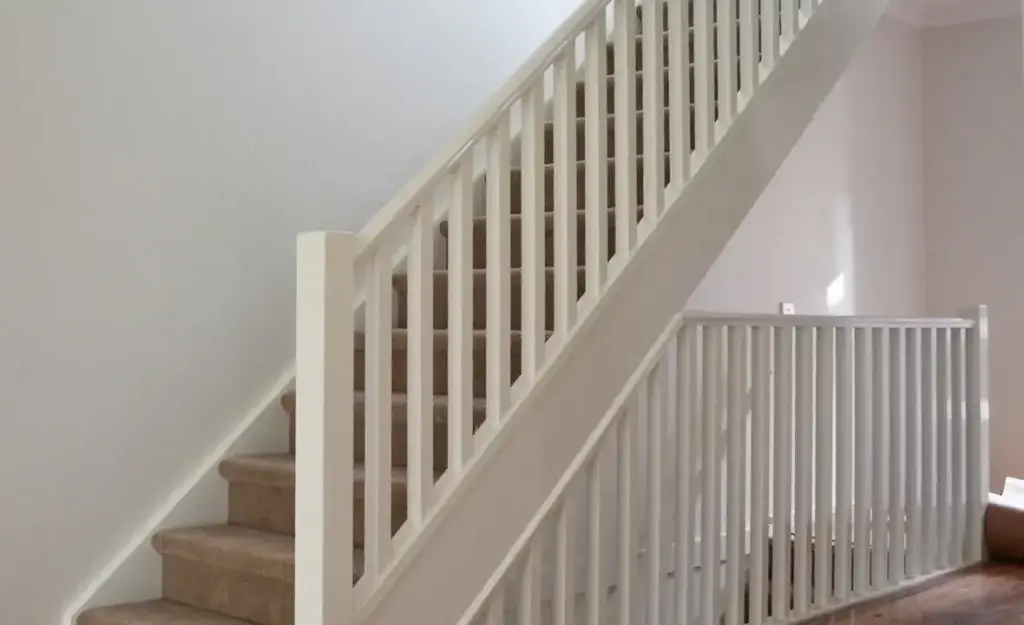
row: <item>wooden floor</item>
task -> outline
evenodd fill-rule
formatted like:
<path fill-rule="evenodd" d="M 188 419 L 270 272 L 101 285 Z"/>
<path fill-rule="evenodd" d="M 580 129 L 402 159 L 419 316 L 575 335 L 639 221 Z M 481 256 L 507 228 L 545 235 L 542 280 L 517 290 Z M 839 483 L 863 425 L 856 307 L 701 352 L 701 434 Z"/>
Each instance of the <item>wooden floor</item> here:
<path fill-rule="evenodd" d="M 1024 565 L 1013 565 L 990 564 L 946 577 L 927 586 L 923 590 L 888 601 L 872 602 L 807 622 L 814 625 L 890 624 L 909 625 L 1024 625 Z"/>

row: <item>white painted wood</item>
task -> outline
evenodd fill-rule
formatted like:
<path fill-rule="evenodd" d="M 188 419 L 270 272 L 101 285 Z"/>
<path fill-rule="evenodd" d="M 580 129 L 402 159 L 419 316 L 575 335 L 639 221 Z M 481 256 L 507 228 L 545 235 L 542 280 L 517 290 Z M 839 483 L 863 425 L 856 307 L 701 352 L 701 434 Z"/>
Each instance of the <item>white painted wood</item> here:
<path fill-rule="evenodd" d="M 906 574 L 908 579 L 913 579 L 921 575 L 922 527 L 922 478 L 921 461 L 922 455 L 921 388 L 921 330 L 912 328 L 905 330 L 906 354 L 906 524 Z"/>
<path fill-rule="evenodd" d="M 854 385 L 855 442 L 854 454 L 855 462 L 854 487 L 853 591 L 855 596 L 861 596 L 870 592 L 869 577 L 871 569 L 869 548 L 871 537 L 870 523 L 872 475 L 872 370 L 873 366 L 872 357 L 871 330 L 858 327 L 854 332 L 855 374 Z"/>
<path fill-rule="evenodd" d="M 653 625 L 659 624 L 662 607 L 662 565 L 663 547 L 661 543 L 662 532 L 663 488 L 662 471 L 663 467 L 664 405 L 665 386 L 667 379 L 666 363 L 662 360 L 649 377 L 644 392 L 649 393 L 645 411 L 641 411 L 640 418 L 645 420 L 648 440 L 647 457 L 647 509 L 645 513 L 647 521 L 646 534 L 647 538 L 644 558 L 647 566 L 646 575 L 646 606 L 647 622 Z M 655 12 L 660 14 L 661 7 L 657 6 Z"/>
<path fill-rule="evenodd" d="M 541 544 L 536 541 L 529 546 L 522 574 L 518 609 L 519 617 L 519 625 L 535 625 L 541 622 L 542 582 L 542 576 L 543 556 Z"/>
<path fill-rule="evenodd" d="M 967 418 L 966 431 L 966 495 L 967 499 L 966 546 L 966 562 L 971 563 L 981 561 L 984 556 L 983 527 L 984 512 L 989 492 L 989 436 L 988 432 L 989 408 L 989 331 L 987 306 L 979 306 L 973 315 L 973 327 L 968 333 L 966 349 L 967 378 L 966 383 Z"/>
<path fill-rule="evenodd" d="M 642 36 L 643 86 L 643 109 L 646 113 L 643 117 L 644 191 L 643 195 L 645 208 L 641 232 L 649 232 L 664 209 L 665 173 L 665 150 L 664 129 L 665 117 L 662 113 L 664 109 L 664 28 L 662 0 L 642 0 L 643 20 Z"/>
<path fill-rule="evenodd" d="M 705 625 L 718 625 L 720 604 L 718 596 L 720 576 L 719 553 L 719 539 L 721 531 L 720 478 L 718 453 L 720 430 L 720 417 L 722 410 L 721 392 L 723 331 L 721 327 L 704 326 L 702 344 L 702 415 L 705 422 L 703 428 L 703 458 L 701 471 L 703 479 L 702 521 L 701 526 L 701 622 Z"/>
<path fill-rule="evenodd" d="M 771 330 L 763 328 L 752 328 L 751 377 L 751 444 L 752 450 L 750 472 L 751 510 L 750 515 L 751 541 L 750 548 L 749 619 L 749 625 L 763 625 L 766 617 L 766 604 L 768 571 L 767 544 L 769 537 L 769 489 L 770 463 L 771 375 Z"/>
<path fill-rule="evenodd" d="M 300 235 L 297 247 L 297 290 L 296 331 L 297 411 L 302 417 L 296 426 L 296 521 L 303 529 L 295 538 L 295 621 L 315 625 L 330 625 L 349 622 L 354 612 L 352 544 L 353 524 L 352 517 L 354 450 L 350 442 L 354 435 L 353 403 L 354 319 L 352 302 L 355 294 L 354 262 L 360 248 L 358 238 L 346 233 L 315 232 Z"/>
<path fill-rule="evenodd" d="M 608 197 L 607 162 L 608 156 L 607 133 L 607 66 L 606 25 L 603 12 L 587 29 L 586 86 L 585 118 L 586 200 L 585 228 L 586 232 L 586 295 L 591 305 L 600 297 L 607 277 L 608 239 Z"/>
<path fill-rule="evenodd" d="M 407 361 L 408 399 L 407 422 L 408 469 L 407 491 L 408 522 L 415 531 L 422 525 L 434 483 L 433 435 L 434 323 L 434 240 L 433 205 L 428 203 L 421 206 L 414 215 L 412 243 L 409 255 L 408 280 L 408 357 Z"/>
<path fill-rule="evenodd" d="M 825 547 L 832 542 L 833 478 L 833 460 L 835 456 L 834 442 L 835 334 L 834 327 L 816 328 L 815 345 L 816 352 L 814 375 L 815 379 L 814 410 L 815 461 L 814 478 L 815 495 L 814 512 L 814 603 L 816 610 L 826 607 L 832 600 L 833 549 Z"/>
<path fill-rule="evenodd" d="M 364 526 L 364 579 L 376 580 L 389 562 L 391 543 L 391 522 L 392 364 L 392 256 L 383 249 L 379 249 L 369 258 L 367 284 L 365 353 L 366 439 Z"/>
<path fill-rule="evenodd" d="M 714 82 L 715 70 L 713 46 L 714 42 L 714 22 L 711 3 L 716 0 L 693 0 L 694 22 L 694 49 L 695 137 L 696 141 L 694 154 L 695 168 L 706 159 L 715 141 L 715 103 Z"/>
<path fill-rule="evenodd" d="M 554 137 L 554 188 L 555 194 L 554 217 L 554 307 L 555 323 L 554 328 L 556 345 L 561 345 L 575 323 L 577 296 L 577 211 L 576 88 L 576 70 L 574 46 L 565 47 L 555 66 Z"/>
<path fill-rule="evenodd" d="M 749 2 L 739 2 L 740 58 L 740 73 L 739 77 L 741 101 L 745 105 L 750 99 L 759 82 L 759 54 L 758 43 L 760 26 L 758 12 L 758 2 L 756 0 Z"/>
<path fill-rule="evenodd" d="M 473 451 L 473 387 L 472 382 L 473 360 L 472 334 L 473 314 L 473 189 L 473 167 L 471 155 L 462 158 L 453 174 L 452 205 L 449 215 L 448 250 L 448 398 L 448 470 L 455 476 L 461 475 Z"/>
<path fill-rule="evenodd" d="M 726 481 L 726 576 L 725 625 L 739 625 L 744 622 L 743 610 L 742 579 L 745 569 L 747 516 L 745 508 L 747 493 L 747 410 L 749 337 L 746 326 L 730 326 L 727 331 L 728 347 L 727 375 L 728 393 L 726 400 L 727 426 Z"/>
<path fill-rule="evenodd" d="M 782 4 L 782 24 L 781 37 L 783 44 L 788 45 L 793 41 L 799 29 L 799 23 L 798 0 L 781 0 Z"/>
<path fill-rule="evenodd" d="M 934 542 L 938 535 L 938 529 L 936 515 L 937 479 L 936 452 L 937 411 L 936 400 L 936 330 L 926 328 L 921 335 L 921 434 L 922 460 L 921 478 L 922 500 L 922 573 L 931 573 L 937 568 L 936 549 Z"/>
<path fill-rule="evenodd" d="M 893 328 L 889 333 L 890 364 L 889 369 L 890 413 L 890 469 L 889 492 L 889 544 L 888 577 L 893 586 L 901 584 L 905 578 L 906 526 L 906 448 L 907 444 L 906 431 L 906 347 L 905 330 L 901 328 Z"/>
<path fill-rule="evenodd" d="M 793 582 L 794 615 L 798 617 L 808 612 L 811 598 L 811 559 L 810 548 L 812 524 L 812 480 L 815 456 L 814 445 L 815 428 L 813 411 L 815 366 L 814 359 L 814 327 L 801 327 L 796 330 L 796 401 L 794 465 L 794 570 Z"/>
<path fill-rule="evenodd" d="M 544 214 L 545 207 L 544 186 L 544 129 L 545 119 L 543 81 L 531 86 L 522 100 L 523 118 L 521 167 L 522 171 L 522 198 L 521 202 L 522 244 L 522 375 L 524 382 L 528 384 L 535 380 L 544 357 L 545 333 L 545 235 Z"/>
<path fill-rule="evenodd" d="M 510 303 L 511 299 L 510 272 L 510 235 L 509 224 L 511 189 L 509 116 L 501 115 L 493 132 L 488 138 L 487 197 L 486 206 L 486 290 L 487 294 L 486 307 L 486 427 L 493 432 L 500 426 L 500 420 L 509 404 L 510 372 Z"/>
<path fill-rule="evenodd" d="M 775 65 L 779 56 L 780 17 L 779 6 L 779 0 L 761 0 L 761 46 L 760 81 L 764 81 Z"/>
<path fill-rule="evenodd" d="M 836 328 L 890 328 L 894 327 L 913 328 L 933 328 L 937 327 L 952 328 L 971 328 L 971 320 L 959 318 L 913 318 L 891 317 L 815 315 L 746 313 L 714 313 L 695 311 L 684 313 L 685 322 L 728 324 L 746 324 L 752 326 L 783 327 L 790 328 L 812 326 L 828 326 Z"/>
<path fill-rule="evenodd" d="M 966 518 L 965 469 L 966 454 L 965 387 L 965 348 L 966 330 L 951 330 L 950 362 L 951 384 L 951 409 L 950 434 L 951 456 L 951 534 L 949 558 L 949 567 L 959 567 L 964 563 Z"/>
<path fill-rule="evenodd" d="M 700 442 L 694 436 L 700 415 L 700 357 L 697 327 L 687 324 L 680 330 L 678 355 L 680 359 L 678 370 L 680 391 L 677 395 L 679 420 L 677 427 L 677 488 L 675 540 L 676 553 L 675 604 L 676 622 L 687 623 L 693 612 L 691 602 L 691 576 L 694 548 L 694 521 L 696 506 L 693 483 Z"/>
<path fill-rule="evenodd" d="M 554 625 L 575 625 L 574 609 L 576 598 L 574 586 L 575 570 L 574 498 L 570 495 L 564 498 L 560 507 L 556 513 L 554 582 L 555 586 L 554 599 Z"/>
<path fill-rule="evenodd" d="M 635 207 L 637 199 L 637 169 L 636 165 L 637 141 L 635 115 L 637 110 L 636 93 L 636 61 L 635 39 L 638 31 L 635 0 L 615 0 L 615 53 L 614 66 L 615 182 L 616 256 L 621 266 L 629 259 L 636 244 L 637 228 Z"/>
<path fill-rule="evenodd" d="M 843 603 L 850 597 L 852 556 L 852 509 L 854 477 L 854 330 L 850 328 L 840 328 L 836 331 L 836 363 L 835 367 L 836 381 L 835 397 L 836 421 L 835 543 L 835 599 Z"/>
<path fill-rule="evenodd" d="M 789 328 L 774 328 L 774 443 L 773 522 L 771 611 L 773 620 L 784 619 L 789 615 L 790 581 L 790 539 L 792 528 L 792 509 L 793 411 L 793 363 L 794 331 Z"/>
<path fill-rule="evenodd" d="M 950 547 L 952 539 L 951 526 L 951 450 L 950 431 L 951 411 L 950 330 L 941 327 L 937 332 L 936 355 L 937 376 L 936 385 L 937 424 L 936 429 L 936 468 L 937 472 L 936 487 L 937 542 L 936 547 L 938 569 L 950 568 Z"/>
<path fill-rule="evenodd" d="M 586 625 L 604 625 L 604 616 L 605 600 L 607 591 L 603 573 L 604 565 L 602 515 L 602 475 L 600 457 L 589 466 L 586 473 L 588 494 L 587 499 L 587 522 L 588 540 L 586 603 Z"/>
<path fill-rule="evenodd" d="M 689 40 L 690 36 L 690 20 L 688 3 L 671 0 L 668 4 L 668 23 L 669 51 L 668 66 L 670 70 L 669 79 L 670 139 L 670 178 L 676 186 L 690 179 L 691 148 L 690 103 L 691 95 L 690 74 L 689 69 L 691 60 Z"/>
<path fill-rule="evenodd" d="M 736 20 L 736 5 L 735 0 L 717 0 L 717 24 L 722 25 L 727 24 L 731 27 L 716 28 L 718 57 L 717 61 L 718 93 L 718 119 L 722 131 L 730 125 L 736 116 L 737 108 L 737 80 L 736 69 L 737 61 L 735 24 Z"/>
<path fill-rule="evenodd" d="M 634 564 L 635 560 L 635 547 L 633 523 L 634 501 L 633 477 L 632 473 L 634 437 L 632 414 L 627 410 L 619 420 L 617 428 L 617 490 L 619 499 L 618 504 L 617 541 L 618 550 L 617 555 L 618 568 L 617 577 L 617 590 L 619 605 L 618 617 L 619 625 L 632 625 Z"/>
<path fill-rule="evenodd" d="M 871 451 L 872 455 L 873 473 L 871 516 L 872 527 L 871 538 L 872 587 L 877 590 L 888 587 L 887 554 L 889 550 L 888 536 L 889 470 L 890 453 L 889 440 L 889 332 L 883 328 L 874 328 L 872 332 L 872 427 L 873 439 Z"/>

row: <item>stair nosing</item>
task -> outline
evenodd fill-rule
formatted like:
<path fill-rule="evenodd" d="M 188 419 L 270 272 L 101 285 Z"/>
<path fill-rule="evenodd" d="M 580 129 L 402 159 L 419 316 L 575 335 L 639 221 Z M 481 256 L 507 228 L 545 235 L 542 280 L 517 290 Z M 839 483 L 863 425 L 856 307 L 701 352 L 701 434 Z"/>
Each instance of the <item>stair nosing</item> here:
<path fill-rule="evenodd" d="M 125 603 L 94 608 L 81 612 L 76 621 L 76 625 L 121 625 L 146 622 L 137 620 L 146 616 L 143 611 L 159 618 L 158 623 L 166 623 L 166 617 L 174 618 L 176 623 L 185 623 L 180 619 L 191 618 L 205 625 L 252 625 L 250 622 L 201 609 L 179 602 L 166 599 L 158 599 L 148 601 Z"/>
<path fill-rule="evenodd" d="M 295 488 L 296 467 L 294 454 L 254 454 L 234 456 L 225 460 L 221 464 L 220 474 L 226 481 L 256 484 L 291 489 Z M 267 457 L 276 457 L 282 460 L 279 467 L 267 472 L 261 472 L 260 467 L 250 468 L 245 468 L 247 462 L 251 461 L 255 464 L 263 463 Z M 408 484 L 408 468 L 401 466 L 393 466 L 391 473 L 391 483 L 404 486 Z M 365 480 L 365 466 L 360 463 L 354 466 L 354 480 L 359 483 Z"/>
<path fill-rule="evenodd" d="M 236 525 L 219 524 L 168 529 L 158 532 L 152 539 L 154 549 L 162 556 L 176 557 L 205 564 L 213 567 L 240 571 L 261 577 L 294 583 L 294 536 L 274 533 Z M 256 540 L 264 541 L 263 550 L 251 543 Z"/>

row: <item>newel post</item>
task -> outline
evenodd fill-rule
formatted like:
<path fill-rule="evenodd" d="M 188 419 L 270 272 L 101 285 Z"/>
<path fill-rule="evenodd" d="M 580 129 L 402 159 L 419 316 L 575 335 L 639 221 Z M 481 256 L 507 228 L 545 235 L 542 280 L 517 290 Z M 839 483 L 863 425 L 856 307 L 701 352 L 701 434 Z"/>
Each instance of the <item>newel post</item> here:
<path fill-rule="evenodd" d="M 360 244 L 352 233 L 312 232 L 299 235 L 297 250 L 296 405 L 295 622 L 302 625 L 350 625 L 354 614 L 353 583 L 353 469 L 354 465 L 353 378 L 354 264 Z"/>
<path fill-rule="evenodd" d="M 968 333 L 967 346 L 967 412 L 966 434 L 967 469 L 967 526 L 965 552 L 967 563 L 980 562 L 984 557 L 984 516 L 988 498 L 989 488 L 989 331 L 988 310 L 986 306 L 980 306 L 971 313 L 973 324 Z"/>

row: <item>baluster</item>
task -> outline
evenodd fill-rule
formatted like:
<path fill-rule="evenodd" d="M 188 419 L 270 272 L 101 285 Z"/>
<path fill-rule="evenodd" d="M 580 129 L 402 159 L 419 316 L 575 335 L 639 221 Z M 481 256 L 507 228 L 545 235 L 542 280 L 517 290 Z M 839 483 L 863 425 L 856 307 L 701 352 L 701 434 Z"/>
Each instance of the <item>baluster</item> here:
<path fill-rule="evenodd" d="M 794 616 L 798 617 L 809 610 L 810 598 L 810 552 L 812 517 L 811 505 L 812 493 L 812 477 L 814 469 L 814 421 L 813 417 L 814 365 L 814 329 L 809 327 L 799 327 L 796 332 L 797 349 L 796 364 L 796 425 L 795 436 L 794 559 Z"/>
<path fill-rule="evenodd" d="M 522 378 L 528 382 L 535 380 L 544 357 L 545 333 L 545 251 L 544 130 L 545 119 L 543 82 L 532 86 L 527 92 L 523 100 L 522 177 L 522 198 L 520 207 L 522 248 L 521 266 L 522 284 Z"/>
<path fill-rule="evenodd" d="M 783 48 L 787 47 L 792 44 L 799 29 L 799 25 L 798 0 L 782 0 L 782 28 L 781 37 Z"/>
<path fill-rule="evenodd" d="M 854 530 L 853 560 L 854 570 L 854 593 L 860 597 L 869 591 L 870 581 L 870 547 L 871 534 L 870 527 L 872 475 L 872 370 L 873 366 L 872 357 L 871 332 L 866 328 L 856 328 L 854 336 L 855 365 L 854 398 L 855 425 Z"/>
<path fill-rule="evenodd" d="M 936 501 L 937 468 L 936 463 L 936 417 L 937 413 L 936 398 L 936 332 L 934 328 L 927 328 L 922 331 L 921 340 L 921 390 L 922 428 L 921 432 L 922 462 L 921 477 L 922 499 L 922 535 L 924 542 L 922 546 L 922 573 L 932 573 L 937 566 L 934 542 L 937 536 Z"/>
<path fill-rule="evenodd" d="M 772 565 L 772 621 L 783 621 L 790 612 L 791 586 L 790 568 L 792 517 L 791 496 L 792 492 L 793 432 L 793 349 L 794 333 L 791 327 L 775 327 L 774 331 L 775 355 L 774 398 L 774 425 L 775 429 L 774 450 L 774 483 Z"/>
<path fill-rule="evenodd" d="M 759 81 L 758 74 L 759 65 L 758 56 L 758 39 L 759 33 L 758 12 L 758 0 L 750 0 L 746 2 L 740 2 L 740 69 L 741 107 L 746 105 L 750 100 Z"/>
<path fill-rule="evenodd" d="M 988 430 L 989 412 L 989 328 L 987 307 L 979 306 L 974 315 L 974 323 L 969 332 L 966 348 L 967 374 L 966 386 L 967 410 L 966 440 L 967 444 L 966 488 L 968 501 L 966 558 L 969 563 L 980 562 L 984 556 L 983 529 L 983 518 L 989 490 L 989 434 Z"/>
<path fill-rule="evenodd" d="M 890 332 L 890 449 L 889 514 L 889 551 L 888 574 L 891 585 L 898 586 L 904 578 L 906 537 L 905 532 L 905 509 L 907 473 L 905 464 L 906 460 L 906 378 L 906 342 L 903 328 L 891 328 Z"/>
<path fill-rule="evenodd" d="M 680 362 L 678 369 L 680 391 L 677 395 L 680 419 L 677 425 L 677 496 L 675 545 L 676 549 L 676 621 L 682 625 L 688 625 L 691 613 L 690 588 L 693 565 L 693 544 L 694 538 L 693 521 L 696 502 L 693 491 L 694 467 L 699 448 L 694 436 L 700 405 L 700 358 L 697 331 L 693 325 L 685 324 L 680 331 L 680 346 L 678 351 Z"/>
<path fill-rule="evenodd" d="M 872 577 L 872 585 L 876 590 L 887 587 L 888 524 L 889 448 L 889 345 L 887 332 L 881 328 L 874 328 L 872 332 L 873 371 L 872 392 L 874 421 L 872 425 L 873 438 L 872 451 L 873 475 L 871 514 L 872 520 L 871 545 Z"/>
<path fill-rule="evenodd" d="M 632 588 L 634 576 L 635 546 L 632 514 L 634 505 L 633 478 L 632 474 L 634 437 L 632 408 L 626 407 L 626 413 L 619 418 L 617 445 L 618 519 L 618 552 L 617 556 L 618 566 L 619 625 L 631 625 L 633 620 L 632 615 Z"/>
<path fill-rule="evenodd" d="M 543 557 L 539 540 L 535 538 L 530 545 L 522 573 L 518 607 L 519 625 L 536 625 L 541 622 L 542 592 L 541 582 Z"/>
<path fill-rule="evenodd" d="M 815 489 L 814 572 L 814 603 L 817 608 L 824 608 L 829 604 L 832 594 L 832 530 L 833 490 L 834 428 L 834 363 L 835 329 L 831 327 L 817 328 L 815 372 L 816 389 L 814 398 L 815 404 L 815 450 L 816 458 L 814 474 Z"/>
<path fill-rule="evenodd" d="M 907 489 L 906 493 L 907 523 L 906 574 L 908 579 L 913 579 L 921 575 L 922 525 L 922 477 L 921 463 L 922 453 L 921 392 L 921 330 L 917 328 L 907 328 L 906 333 L 906 444 Z"/>
<path fill-rule="evenodd" d="M 616 256 L 619 269 L 629 259 L 636 244 L 637 232 L 636 212 L 637 192 L 636 66 L 635 40 L 637 33 L 635 0 L 616 0 L 615 27 L 614 99 L 615 181 Z"/>
<path fill-rule="evenodd" d="M 643 0 L 642 58 L 643 64 L 643 123 L 644 139 L 643 143 L 644 201 L 645 210 L 640 230 L 641 239 L 651 232 L 658 217 L 664 209 L 665 166 L 664 117 L 664 28 L 662 8 L 662 0 Z"/>
<path fill-rule="evenodd" d="M 364 486 L 364 579 L 376 580 L 390 559 L 391 515 L 392 363 L 392 256 L 379 248 L 369 261 L 367 288 L 365 348 L 364 353 L 365 387 L 366 456 Z"/>
<path fill-rule="evenodd" d="M 701 417 L 703 421 L 703 461 L 702 465 L 703 491 L 701 535 L 702 547 L 701 601 L 702 609 L 702 620 L 705 625 L 718 625 L 719 559 L 720 509 L 719 491 L 721 487 L 718 468 L 718 455 L 720 427 L 720 417 L 722 410 L 720 394 L 721 377 L 722 327 L 706 325 L 703 329 L 703 380 Z"/>
<path fill-rule="evenodd" d="M 554 625 L 575 625 L 574 609 L 575 605 L 574 579 L 575 575 L 575 551 L 574 498 L 567 492 L 563 497 L 562 505 L 558 508 L 555 537 L 555 572 Z"/>
<path fill-rule="evenodd" d="M 654 370 L 649 376 L 645 391 L 650 394 L 646 414 L 640 415 L 647 420 L 648 443 L 647 456 L 648 463 L 647 528 L 647 546 L 645 555 L 647 566 L 647 624 L 656 625 L 660 622 L 661 606 L 662 548 L 661 543 L 662 517 L 662 461 L 665 386 L 667 378 L 666 364 L 663 360 L 657 364 Z"/>
<path fill-rule="evenodd" d="M 426 203 L 416 209 L 409 255 L 408 344 L 408 405 L 407 428 L 408 462 L 408 520 L 414 529 L 422 524 L 433 483 L 433 405 L 434 323 L 433 319 L 434 271 L 434 229 L 432 204 Z"/>
<path fill-rule="evenodd" d="M 588 544 L 589 554 L 587 560 L 587 589 L 586 594 L 587 608 L 586 621 L 588 625 L 603 625 L 606 590 L 603 573 L 601 512 L 602 508 L 602 493 L 601 466 L 599 460 L 595 458 L 586 472 L 588 493 Z"/>
<path fill-rule="evenodd" d="M 763 625 L 765 618 L 766 581 L 768 576 L 766 551 L 768 536 L 768 491 L 770 466 L 769 447 L 769 428 L 771 416 L 770 391 L 771 378 L 770 357 L 770 328 L 755 325 L 752 329 L 752 374 L 751 437 L 752 457 L 750 470 L 751 514 L 750 576 L 749 591 L 749 616 L 748 621 L 750 625 Z"/>
<path fill-rule="evenodd" d="M 510 371 L 510 233 L 508 228 L 510 211 L 510 141 L 508 112 L 503 112 L 488 139 L 488 166 L 486 216 L 486 238 L 487 252 L 486 285 L 487 296 L 486 311 L 486 368 L 487 426 L 492 433 L 500 426 L 500 420 L 509 403 Z"/>
<path fill-rule="evenodd" d="M 688 2 L 670 1 L 668 5 L 668 28 L 670 43 L 668 66 L 670 70 L 669 82 L 670 136 L 670 178 L 679 189 L 690 176 L 691 137 L 690 132 L 691 98 L 690 75 L 690 19 Z"/>
<path fill-rule="evenodd" d="M 696 144 L 694 156 L 694 170 L 703 163 L 714 144 L 715 132 L 714 53 L 713 48 L 714 22 L 711 3 L 716 0 L 693 0 L 694 12 L 694 82 L 695 102 L 694 107 Z"/>
<path fill-rule="evenodd" d="M 779 0 L 761 0 L 761 48 L 760 80 L 763 82 L 774 67 L 779 56 L 779 22 L 780 18 L 779 9 Z"/>
<path fill-rule="evenodd" d="M 453 202 L 449 217 L 448 252 L 448 367 L 448 413 L 449 469 L 455 477 L 461 474 L 472 452 L 473 438 L 473 327 L 473 165 L 471 156 L 465 155 L 454 172 Z"/>
<path fill-rule="evenodd" d="M 577 295 L 577 202 L 576 97 L 575 54 L 573 45 L 567 45 L 555 65 L 554 142 L 554 183 L 555 195 L 554 218 L 554 291 L 555 335 L 559 345 L 564 342 L 575 322 Z"/>
<path fill-rule="evenodd" d="M 736 117 L 737 91 L 735 27 L 736 23 L 735 6 L 735 0 L 717 0 L 717 44 L 718 57 L 717 64 L 718 86 L 718 109 L 719 131 L 724 132 Z"/>
<path fill-rule="evenodd" d="M 950 567 L 949 557 L 950 545 L 952 539 L 951 531 L 950 500 L 951 472 L 950 449 L 950 428 L 951 412 L 950 399 L 951 383 L 950 360 L 950 328 L 944 327 L 937 330 L 936 364 L 937 368 L 936 395 L 937 417 L 936 439 L 937 449 L 936 453 L 937 487 L 936 505 L 937 525 L 937 568 L 945 569 Z"/>
<path fill-rule="evenodd" d="M 854 385 L 854 329 L 847 327 L 837 328 L 836 343 L 836 474 L 835 523 L 835 596 L 838 602 L 844 602 L 850 597 L 852 556 L 851 525 L 854 472 L 853 468 L 854 456 Z"/>
<path fill-rule="evenodd" d="M 607 273 L 608 249 L 608 202 L 607 91 L 606 87 L 607 67 L 606 26 L 604 12 L 600 12 L 586 32 L 587 47 L 585 127 L 586 171 L 586 212 L 585 221 L 586 243 L 586 293 L 591 306 L 595 304 L 601 295 Z"/>
<path fill-rule="evenodd" d="M 741 584 L 741 576 L 745 567 L 744 556 L 747 517 L 745 512 L 747 435 L 746 423 L 748 351 L 747 326 L 728 326 L 728 370 L 727 423 L 727 477 L 726 536 L 727 544 L 726 567 L 726 625 L 739 625 L 743 622 Z"/>
<path fill-rule="evenodd" d="M 965 352 L 965 331 L 956 327 L 951 332 L 951 374 L 952 378 L 951 399 L 952 414 L 950 439 L 952 450 L 951 513 L 952 525 L 949 566 L 958 567 L 964 563 L 965 525 L 965 475 L 966 439 L 964 406 L 965 396 L 965 378 L 964 374 Z"/>

